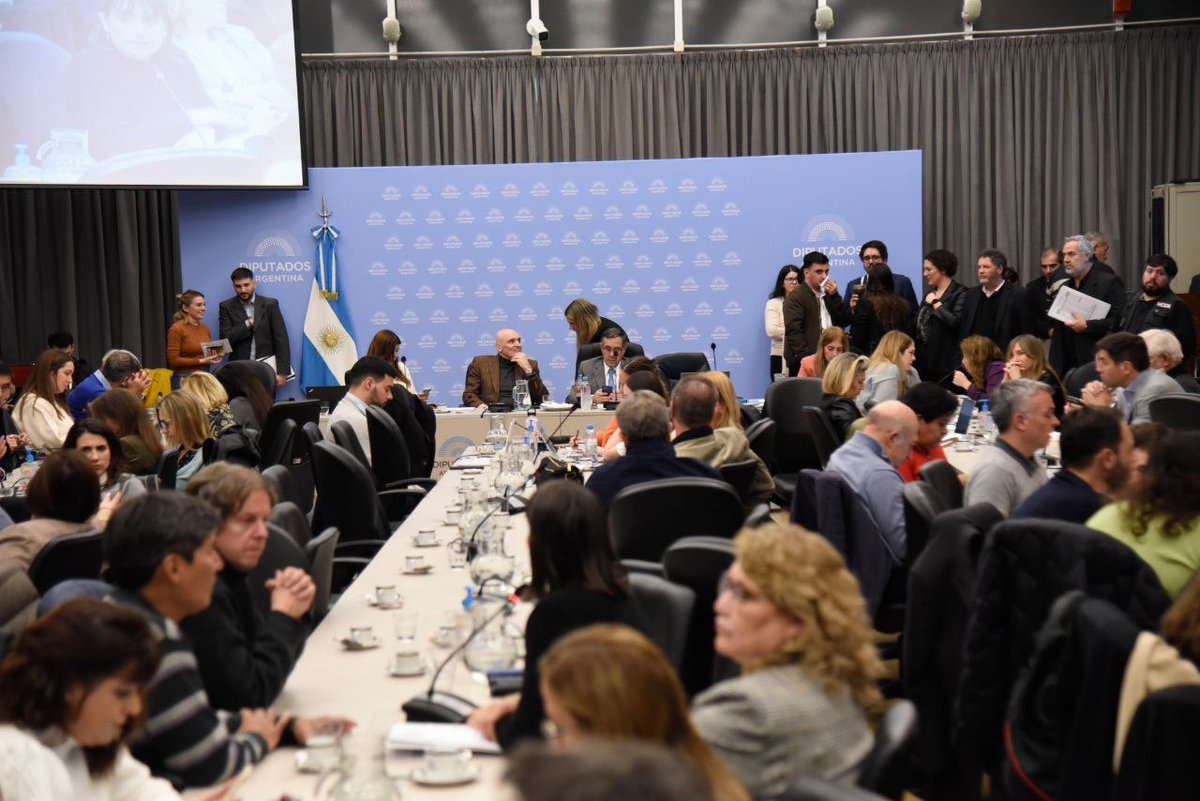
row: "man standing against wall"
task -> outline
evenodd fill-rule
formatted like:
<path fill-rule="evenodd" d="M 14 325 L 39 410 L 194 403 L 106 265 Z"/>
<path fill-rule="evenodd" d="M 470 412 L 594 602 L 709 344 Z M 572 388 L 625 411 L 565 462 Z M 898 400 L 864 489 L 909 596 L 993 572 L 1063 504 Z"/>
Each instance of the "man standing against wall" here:
<path fill-rule="evenodd" d="M 282 387 L 291 373 L 290 354 L 288 335 L 278 303 L 275 299 L 257 294 L 253 273 L 245 267 L 238 267 L 230 276 L 236 296 L 219 303 L 219 336 L 229 340 L 232 349 L 231 360 L 266 360 L 273 356 L 277 387 Z"/>

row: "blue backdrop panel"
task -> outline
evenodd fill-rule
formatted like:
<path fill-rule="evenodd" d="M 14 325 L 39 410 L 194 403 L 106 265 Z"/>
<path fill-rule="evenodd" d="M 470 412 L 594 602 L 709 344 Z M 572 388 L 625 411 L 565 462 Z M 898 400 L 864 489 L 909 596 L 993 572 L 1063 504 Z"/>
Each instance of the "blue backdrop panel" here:
<path fill-rule="evenodd" d="M 494 333 L 505 326 L 518 329 L 556 399 L 562 399 L 573 379 L 575 342 L 562 317 L 562 308 L 577 296 L 591 300 L 652 355 L 717 348 L 717 368 L 730 371 L 740 395 L 761 398 L 768 380 L 768 347 L 762 314 L 778 268 L 815 248 L 830 255 L 833 276 L 842 287 L 861 272 L 857 246 L 869 239 L 881 239 L 889 245 L 891 266 L 921 286 L 921 154 L 917 151 L 854 154 L 509 165 L 312 169 L 309 191 L 180 192 L 180 226 L 184 285 L 207 294 L 215 335 L 217 301 L 232 296 L 228 275 L 238 265 L 254 270 L 260 292 L 280 300 L 297 362 L 316 252 L 311 232 L 324 196 L 338 230 L 339 280 L 361 353 L 378 330 L 389 327 L 400 335 L 416 386 L 431 386 L 434 402 L 459 404 L 466 366 L 474 355 L 493 351 Z"/>

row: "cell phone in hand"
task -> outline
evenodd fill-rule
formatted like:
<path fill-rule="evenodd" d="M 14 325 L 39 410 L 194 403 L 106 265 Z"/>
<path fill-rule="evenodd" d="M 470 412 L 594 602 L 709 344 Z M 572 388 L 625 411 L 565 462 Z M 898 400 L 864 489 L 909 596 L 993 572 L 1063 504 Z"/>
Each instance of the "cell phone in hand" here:
<path fill-rule="evenodd" d="M 613 389 L 614 389 L 612 385 L 605 385 L 601 387 L 601 392 L 609 395 L 613 394 Z"/>

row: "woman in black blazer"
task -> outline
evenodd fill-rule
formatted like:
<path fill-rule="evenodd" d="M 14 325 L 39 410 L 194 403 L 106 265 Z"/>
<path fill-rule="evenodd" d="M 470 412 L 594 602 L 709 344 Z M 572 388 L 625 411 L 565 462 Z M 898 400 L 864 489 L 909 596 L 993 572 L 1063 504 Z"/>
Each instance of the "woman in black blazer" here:
<path fill-rule="evenodd" d="M 967 293 L 967 288 L 954 280 L 958 267 L 957 256 L 948 250 L 936 249 L 925 255 L 923 266 L 923 279 L 930 288 L 917 314 L 915 336 L 917 347 L 917 369 L 921 376 L 947 387 L 960 360 L 958 349 L 962 319 Z"/>

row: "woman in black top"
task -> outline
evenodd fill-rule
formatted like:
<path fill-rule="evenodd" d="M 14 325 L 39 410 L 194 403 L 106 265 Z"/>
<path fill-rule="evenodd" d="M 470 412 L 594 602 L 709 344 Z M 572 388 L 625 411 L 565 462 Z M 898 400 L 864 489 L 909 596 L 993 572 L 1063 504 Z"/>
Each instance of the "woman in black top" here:
<path fill-rule="evenodd" d="M 624 329 L 617 323 L 599 315 L 597 307 L 591 302 L 582 298 L 577 298 L 567 305 L 564 311 L 564 316 L 571 331 L 576 333 L 577 346 L 592 343 L 600 343 L 603 333 L 609 329 L 616 328 L 624 333 Z"/>
<path fill-rule="evenodd" d="M 851 332 L 853 346 L 859 353 L 873 353 L 883 335 L 893 330 L 910 331 L 912 311 L 907 300 L 895 293 L 894 278 L 888 264 L 874 264 L 868 271 L 865 288 L 854 309 Z"/>
<path fill-rule="evenodd" d="M 532 577 L 527 593 L 538 601 L 528 620 L 525 633 L 526 652 L 522 691 L 477 709 L 467 722 L 490 739 L 497 740 L 507 749 L 521 739 L 539 736 L 544 713 L 539 687 L 538 661 L 554 642 L 567 633 L 595 623 L 624 623 L 644 631 L 643 619 L 629 593 L 627 579 L 614 554 L 608 534 L 606 512 L 595 496 L 577 483 L 561 479 L 541 486 L 526 507 Z"/>
<path fill-rule="evenodd" d="M 958 269 L 958 258 L 949 250 L 937 249 L 926 254 L 923 265 L 923 277 L 930 290 L 925 296 L 916 318 L 915 340 L 917 344 L 917 372 L 928 380 L 947 386 L 959 362 L 958 349 L 959 335 L 967 292 L 965 287 L 953 279 Z"/>
<path fill-rule="evenodd" d="M 831 423 L 839 444 L 848 438 L 851 426 L 863 415 L 854 401 L 863 390 L 868 363 L 867 357 L 851 353 L 844 353 L 835 357 L 826 368 L 822 378 L 822 397 L 818 405 Z"/>

